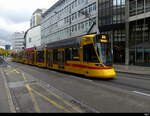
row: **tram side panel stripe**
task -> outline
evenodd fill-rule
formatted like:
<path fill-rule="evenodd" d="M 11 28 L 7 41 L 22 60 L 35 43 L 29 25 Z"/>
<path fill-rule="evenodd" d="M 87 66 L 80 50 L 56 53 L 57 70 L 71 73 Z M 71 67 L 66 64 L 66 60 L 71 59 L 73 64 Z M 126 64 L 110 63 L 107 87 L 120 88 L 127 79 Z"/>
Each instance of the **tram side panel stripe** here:
<path fill-rule="evenodd" d="M 95 69 L 102 69 L 100 70 L 109 69 L 114 69 L 111 67 L 93 67 L 84 65 L 76 64 L 65 64 L 65 66 L 69 66 L 82 68 Z"/>

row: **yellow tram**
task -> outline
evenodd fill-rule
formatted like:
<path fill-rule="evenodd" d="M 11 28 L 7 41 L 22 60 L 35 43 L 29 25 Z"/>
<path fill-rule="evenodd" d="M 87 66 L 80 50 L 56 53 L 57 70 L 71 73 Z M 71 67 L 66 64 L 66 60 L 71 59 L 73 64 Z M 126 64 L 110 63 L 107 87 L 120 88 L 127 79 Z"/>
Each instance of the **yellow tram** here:
<path fill-rule="evenodd" d="M 51 69 L 60 70 L 62 71 L 75 73 L 87 76 L 87 77 L 98 78 L 115 78 L 116 74 L 116 73 L 113 67 L 112 56 L 111 48 L 109 39 L 107 35 L 103 35 L 91 34 L 90 35 L 86 35 L 69 39 L 59 41 L 47 44 L 46 47 L 37 47 L 34 52 L 34 65 L 36 65 L 40 67 L 45 67 Z"/>

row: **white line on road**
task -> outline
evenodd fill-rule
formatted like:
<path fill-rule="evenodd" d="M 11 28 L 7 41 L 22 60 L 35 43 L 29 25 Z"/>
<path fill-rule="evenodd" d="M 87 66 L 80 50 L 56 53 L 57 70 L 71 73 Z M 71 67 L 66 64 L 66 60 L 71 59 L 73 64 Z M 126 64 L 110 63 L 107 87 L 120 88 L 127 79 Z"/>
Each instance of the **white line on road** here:
<path fill-rule="evenodd" d="M 150 94 L 145 93 L 137 91 L 133 91 L 134 93 L 146 96 L 150 97 Z"/>

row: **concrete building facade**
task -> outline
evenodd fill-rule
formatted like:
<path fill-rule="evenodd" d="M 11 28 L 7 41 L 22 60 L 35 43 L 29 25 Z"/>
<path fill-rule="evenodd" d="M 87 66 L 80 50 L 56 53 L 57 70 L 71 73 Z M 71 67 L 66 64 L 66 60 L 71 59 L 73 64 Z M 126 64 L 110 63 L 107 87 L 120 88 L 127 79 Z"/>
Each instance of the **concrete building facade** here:
<path fill-rule="evenodd" d="M 60 0 L 56 3 L 43 14 L 42 25 L 41 23 L 42 28 L 41 30 L 42 44 L 45 44 L 50 42 L 57 41 L 62 39 L 66 39 L 86 34 L 89 29 L 93 23 L 93 20 L 95 23 L 98 19 L 97 14 L 97 0 Z M 91 33 L 96 33 L 97 31 L 97 29 L 95 25 Z M 91 15 L 89 16 L 87 16 L 83 13 L 87 13 Z M 89 17 L 92 19 L 91 21 L 89 18 Z"/>
<path fill-rule="evenodd" d="M 12 47 L 13 45 L 13 51 L 18 52 L 24 49 L 25 47 L 25 43 L 24 34 L 26 33 L 22 32 L 15 32 L 12 36 L 13 43 Z"/>
<path fill-rule="evenodd" d="M 25 35 L 24 39 L 25 37 L 26 48 L 30 48 L 34 47 L 41 46 L 41 24 L 42 14 L 47 10 L 45 9 L 37 9 L 33 14 L 30 21 L 30 28 L 26 31 Z"/>
<path fill-rule="evenodd" d="M 32 14 L 30 22 L 30 27 L 33 27 L 38 25 L 41 24 L 42 17 L 40 16 L 47 10 L 45 9 L 39 9 L 39 8 Z"/>
<path fill-rule="evenodd" d="M 41 27 L 42 26 L 38 25 L 33 28 L 31 28 L 26 32 L 25 36 L 26 40 L 25 38 L 26 44 L 26 48 L 30 48 L 38 46 L 41 46 Z"/>

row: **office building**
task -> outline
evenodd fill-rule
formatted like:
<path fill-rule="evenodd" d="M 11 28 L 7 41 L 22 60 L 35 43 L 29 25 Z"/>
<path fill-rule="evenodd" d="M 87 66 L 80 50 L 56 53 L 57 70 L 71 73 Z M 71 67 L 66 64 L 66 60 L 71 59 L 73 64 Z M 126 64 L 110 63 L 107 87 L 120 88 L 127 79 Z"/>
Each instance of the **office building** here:
<path fill-rule="evenodd" d="M 129 38 L 129 56 L 129 63 L 135 65 L 145 65 L 150 66 L 150 0 L 129 0 L 128 4 L 129 4 Z"/>
<path fill-rule="evenodd" d="M 96 22 L 98 17 L 97 16 L 97 0 L 60 0 L 57 2 L 43 14 L 42 25 L 41 23 L 42 28 L 41 30 L 42 44 L 46 44 L 47 43 L 64 39 L 73 38 L 71 37 L 80 36 L 86 34 L 93 23 L 93 21 Z M 97 29 L 95 25 L 93 29 L 91 32 L 92 33 L 96 33 L 97 31 Z M 87 14 L 90 14 L 90 16 L 85 15 Z M 89 18 L 89 17 L 92 19 L 91 21 Z"/>
<path fill-rule="evenodd" d="M 10 50 L 11 49 L 11 45 L 5 45 L 5 50 Z"/>
<path fill-rule="evenodd" d="M 36 9 L 34 13 L 32 14 L 30 22 L 30 27 L 33 27 L 38 25 L 41 24 L 42 17 L 40 16 L 47 10 L 45 9 L 38 9 L 40 8 Z"/>
<path fill-rule="evenodd" d="M 25 35 L 24 39 L 25 37 L 26 48 L 30 48 L 34 47 L 41 46 L 41 24 L 42 14 L 47 10 L 45 9 L 38 9 L 32 14 L 30 22 L 30 28 L 26 31 Z"/>
<path fill-rule="evenodd" d="M 22 32 L 16 32 L 12 35 L 13 45 L 13 51 L 18 52 L 24 49 L 25 47 L 25 43 L 24 34 L 26 33 Z"/>

